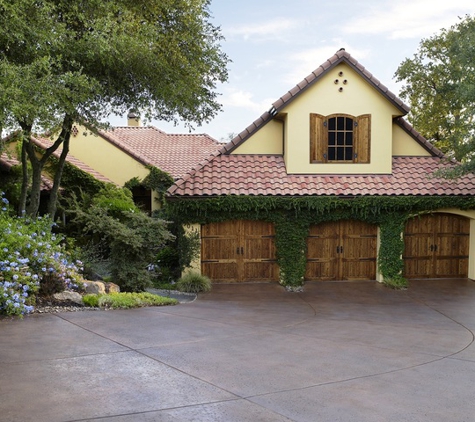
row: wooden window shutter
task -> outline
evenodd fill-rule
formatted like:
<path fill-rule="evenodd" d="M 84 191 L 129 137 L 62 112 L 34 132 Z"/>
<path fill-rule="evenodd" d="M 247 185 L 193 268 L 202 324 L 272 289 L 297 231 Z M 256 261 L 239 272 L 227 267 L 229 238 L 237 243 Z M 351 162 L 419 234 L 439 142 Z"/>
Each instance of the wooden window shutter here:
<path fill-rule="evenodd" d="M 310 116 L 310 161 L 314 163 L 316 162 L 319 163 L 326 161 L 326 152 L 327 144 L 326 133 L 324 125 L 325 121 L 325 117 L 323 115 L 312 113 Z"/>
<path fill-rule="evenodd" d="M 371 114 L 366 114 L 356 117 L 355 138 L 355 156 L 354 163 L 370 163 L 370 152 L 371 130 Z"/>

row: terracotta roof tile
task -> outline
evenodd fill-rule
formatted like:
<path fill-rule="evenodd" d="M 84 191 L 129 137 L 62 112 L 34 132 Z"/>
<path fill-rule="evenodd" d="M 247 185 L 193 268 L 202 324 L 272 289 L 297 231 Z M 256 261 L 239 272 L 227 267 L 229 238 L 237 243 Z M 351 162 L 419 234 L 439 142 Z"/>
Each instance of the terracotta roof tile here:
<path fill-rule="evenodd" d="M 358 195 L 369 196 L 380 196 L 401 195 L 405 196 L 432 195 L 452 196 L 463 195 L 475 195 L 475 175 L 468 175 L 457 181 L 429 177 L 431 173 L 440 167 L 450 165 L 437 157 L 393 157 L 393 173 L 380 175 L 290 175 L 286 174 L 283 156 L 231 155 L 220 155 L 193 174 L 180 179 L 168 191 L 169 197 L 237 195 L 277 195 L 290 196 L 323 195 L 352 196 Z"/>
<path fill-rule="evenodd" d="M 154 127 L 126 127 L 116 127 L 112 130 L 108 131 L 100 131 L 100 135 L 113 144 L 136 159 L 143 164 L 155 166 L 177 178 L 189 171 L 197 163 L 203 160 L 224 146 L 208 135 L 204 134 L 168 134 Z"/>

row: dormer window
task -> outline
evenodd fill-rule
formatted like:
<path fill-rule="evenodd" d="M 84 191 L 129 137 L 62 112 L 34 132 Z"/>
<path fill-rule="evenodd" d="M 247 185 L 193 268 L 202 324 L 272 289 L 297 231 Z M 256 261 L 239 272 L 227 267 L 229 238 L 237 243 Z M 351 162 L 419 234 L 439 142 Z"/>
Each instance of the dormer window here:
<path fill-rule="evenodd" d="M 355 117 L 350 115 L 342 114 L 336 114 L 327 116 L 323 116 L 318 114 L 311 114 L 310 117 L 310 161 L 313 163 L 370 163 L 370 139 L 371 117 L 369 114 Z"/>

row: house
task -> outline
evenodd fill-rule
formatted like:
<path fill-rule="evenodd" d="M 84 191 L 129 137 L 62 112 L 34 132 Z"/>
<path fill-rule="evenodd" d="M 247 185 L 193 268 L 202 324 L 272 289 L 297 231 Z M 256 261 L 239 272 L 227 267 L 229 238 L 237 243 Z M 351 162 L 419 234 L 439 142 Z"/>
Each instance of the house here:
<path fill-rule="evenodd" d="M 452 164 L 403 118 L 410 109 L 347 52 L 342 48 L 300 83 L 276 101 L 272 107 L 213 156 L 181 177 L 167 192 L 167 199 L 176 216 L 187 228 L 200 233 L 202 250 L 192 266 L 213 280 L 227 282 L 278 281 L 287 286 L 299 286 L 306 280 L 386 280 L 403 276 L 407 278 L 475 278 L 475 175 L 468 175 L 454 182 L 432 176 L 435 170 Z"/>
<path fill-rule="evenodd" d="M 177 179 L 190 170 L 198 163 L 211 155 L 223 146 L 218 141 L 205 134 L 168 134 L 152 126 L 144 127 L 134 113 L 129 113 L 127 126 L 114 127 L 109 130 L 100 130 L 95 134 L 79 125 L 73 126 L 72 135 L 70 142 L 70 154 L 93 169 L 120 186 L 134 178 L 142 180 L 150 173 L 150 167 L 154 167 L 169 174 L 173 179 Z M 159 201 L 151 195 L 151 190 L 137 185 L 133 190 L 135 202 L 142 204 L 146 210 L 154 210 L 160 207 Z"/>

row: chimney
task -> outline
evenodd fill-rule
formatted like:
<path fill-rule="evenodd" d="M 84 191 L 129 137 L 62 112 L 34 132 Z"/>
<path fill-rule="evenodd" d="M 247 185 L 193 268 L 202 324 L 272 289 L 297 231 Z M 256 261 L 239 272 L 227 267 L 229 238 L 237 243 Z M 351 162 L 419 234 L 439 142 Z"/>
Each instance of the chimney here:
<path fill-rule="evenodd" d="M 139 114 L 132 110 L 128 113 L 127 117 L 128 119 L 128 126 L 131 127 L 142 127 L 141 122 Z"/>

